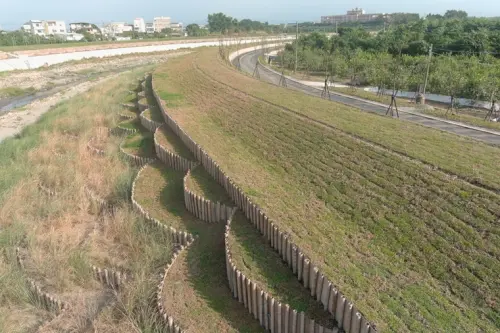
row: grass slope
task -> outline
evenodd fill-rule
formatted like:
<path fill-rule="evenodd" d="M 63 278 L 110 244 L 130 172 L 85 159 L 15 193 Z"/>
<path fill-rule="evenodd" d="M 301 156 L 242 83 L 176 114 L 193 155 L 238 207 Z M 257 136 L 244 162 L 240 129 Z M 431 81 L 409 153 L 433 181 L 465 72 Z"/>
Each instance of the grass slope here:
<path fill-rule="evenodd" d="M 150 131 L 143 130 L 143 131 L 127 136 L 122 145 L 122 148 L 127 152 L 134 155 L 144 157 L 152 157 L 156 156 L 155 151 L 153 139 L 153 135 Z"/>
<path fill-rule="evenodd" d="M 178 136 L 173 133 L 165 124 L 163 127 L 159 129 L 156 133 L 156 139 L 160 145 L 172 152 L 180 156 L 189 160 L 194 161 L 194 157 Z"/>
<path fill-rule="evenodd" d="M 500 192 L 500 179 L 497 174 L 500 163 L 499 148 L 490 146 L 471 139 L 439 131 L 408 122 L 397 122 L 392 119 L 360 111 L 356 109 L 311 96 L 307 96 L 300 92 L 286 89 L 258 81 L 220 63 L 216 59 L 217 50 L 207 50 L 197 57 L 197 67 L 210 76 L 199 79 L 204 81 L 213 78 L 229 84 L 233 87 L 264 100 L 287 108 L 291 110 L 327 124 L 348 133 L 433 165 L 477 183 L 493 187 Z M 182 95 L 183 93 L 180 88 L 172 86 L 167 93 Z M 177 82 L 176 73 L 169 73 L 172 82 Z"/>
<path fill-rule="evenodd" d="M 136 199 L 152 216 L 173 227 L 181 230 L 185 230 L 199 237 L 187 252 L 182 254 L 171 269 L 164 290 L 165 308 L 168 314 L 174 317 L 187 332 L 258 332 L 262 331 L 255 320 L 250 316 L 245 308 L 232 298 L 226 282 L 224 239 L 224 223 L 209 224 L 198 220 L 185 209 L 183 195 L 183 179 L 184 173 L 167 168 L 159 164 L 154 164 L 146 167 L 136 185 Z"/>
<path fill-rule="evenodd" d="M 262 287 L 280 302 L 288 304 L 299 312 L 303 311 L 309 317 L 326 327 L 332 328 L 334 324 L 332 316 L 326 311 L 324 311 L 323 306 L 310 296 L 310 291 L 303 287 L 302 285 L 293 274 L 291 270 L 283 261 L 277 252 L 273 250 L 257 229 L 251 224 L 241 212 L 238 212 L 233 219 L 231 227 L 230 245 L 234 263 L 247 277 L 258 284 Z"/>
<path fill-rule="evenodd" d="M 219 202 L 224 204 L 233 205 L 232 201 L 228 196 L 224 188 L 219 185 L 202 166 L 198 166 L 193 170 L 191 170 L 191 175 L 187 179 L 187 185 L 188 189 L 192 191 L 198 195 L 203 197 L 214 202 Z"/>
<path fill-rule="evenodd" d="M 498 149 L 469 140 L 415 125 L 364 113 L 287 90 L 262 84 L 222 66 L 216 59 L 216 50 L 204 50 L 197 54 L 173 60 L 159 68 L 154 79 L 161 96 L 181 96 L 169 110 L 174 117 L 252 197 L 314 259 L 355 305 L 384 331 L 447 331 L 480 329 L 493 332 L 500 323 L 498 286 L 500 243 L 498 220 L 500 216 L 500 197 L 384 150 L 366 144 L 346 134 L 352 133 L 493 187 L 498 187 L 500 182 L 494 173 L 500 161 Z M 340 130 L 320 126 L 210 80 L 203 71 L 238 88 L 332 124 Z"/>

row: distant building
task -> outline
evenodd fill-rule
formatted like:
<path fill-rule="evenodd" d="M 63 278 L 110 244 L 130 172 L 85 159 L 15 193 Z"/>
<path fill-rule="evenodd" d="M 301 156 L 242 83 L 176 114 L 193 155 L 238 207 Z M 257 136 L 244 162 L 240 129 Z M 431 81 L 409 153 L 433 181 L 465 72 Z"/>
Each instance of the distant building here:
<path fill-rule="evenodd" d="M 63 38 L 67 41 L 79 41 L 83 39 L 84 39 L 84 35 L 82 34 L 71 32 L 72 33 L 67 33 Z"/>
<path fill-rule="evenodd" d="M 124 29 L 125 23 L 123 22 L 113 22 L 103 26 L 102 30 L 103 34 L 110 36 L 114 36 L 117 34 L 122 34 Z"/>
<path fill-rule="evenodd" d="M 146 23 L 145 26 L 145 32 L 149 34 L 155 32 L 154 28 L 154 24 L 152 23 Z"/>
<path fill-rule="evenodd" d="M 138 18 L 134 19 L 134 31 L 142 33 L 146 32 L 146 26 L 145 22 L 143 18 Z"/>
<path fill-rule="evenodd" d="M 357 7 L 353 9 L 348 11 L 346 15 L 322 16 L 321 19 L 321 23 L 328 24 L 342 23 L 349 22 L 367 22 L 387 17 L 387 14 L 382 13 L 370 14 L 366 14 L 364 10 Z"/>
<path fill-rule="evenodd" d="M 44 36 L 55 35 L 66 34 L 66 26 L 64 21 L 50 20 L 31 20 L 22 25 L 22 29 L 25 31 L 34 35 Z"/>
<path fill-rule="evenodd" d="M 153 21 L 154 31 L 156 32 L 160 32 L 164 29 L 166 28 L 170 28 L 171 22 L 171 21 L 170 17 L 155 17 Z"/>
<path fill-rule="evenodd" d="M 175 32 L 182 32 L 183 28 L 183 23 L 181 22 L 177 23 L 172 23 L 170 24 L 170 28 Z"/>
<path fill-rule="evenodd" d="M 95 35 L 100 33 L 100 30 L 98 29 L 96 25 L 90 23 L 80 22 L 78 23 L 70 23 L 70 32 L 84 31 L 91 34 Z"/>
<path fill-rule="evenodd" d="M 134 25 L 132 24 L 124 24 L 122 31 L 123 32 L 133 32 L 134 30 Z"/>

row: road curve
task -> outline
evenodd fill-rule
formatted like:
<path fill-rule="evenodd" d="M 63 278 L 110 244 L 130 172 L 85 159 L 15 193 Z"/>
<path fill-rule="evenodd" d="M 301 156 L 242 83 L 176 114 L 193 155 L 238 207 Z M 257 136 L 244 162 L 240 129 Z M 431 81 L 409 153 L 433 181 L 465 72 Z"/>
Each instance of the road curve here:
<path fill-rule="evenodd" d="M 401 120 L 409 121 L 429 127 L 459 135 L 465 136 L 491 144 L 496 145 L 500 145 L 500 133 L 497 134 L 493 131 L 485 129 L 474 128 L 474 127 L 425 115 L 420 115 L 415 113 L 400 110 L 399 114 Z M 369 112 L 385 115 L 387 107 L 377 103 L 351 97 L 341 94 L 331 92 L 329 100 L 337 102 Z M 262 50 L 256 50 L 237 56 L 233 61 L 233 65 L 237 66 L 243 71 L 252 75 L 254 72 L 258 58 L 262 54 Z M 286 83 L 288 88 L 301 91 L 307 94 L 321 98 L 321 89 L 315 88 L 287 78 Z M 280 74 L 264 66 L 258 65 L 260 79 L 279 86 Z"/>

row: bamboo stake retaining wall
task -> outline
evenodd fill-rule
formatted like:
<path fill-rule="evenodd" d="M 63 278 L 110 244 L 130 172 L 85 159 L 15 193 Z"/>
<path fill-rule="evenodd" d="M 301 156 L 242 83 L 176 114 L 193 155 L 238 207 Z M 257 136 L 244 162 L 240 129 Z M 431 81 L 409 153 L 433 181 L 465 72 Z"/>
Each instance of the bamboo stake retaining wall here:
<path fill-rule="evenodd" d="M 100 149 L 93 146 L 92 143 L 94 141 L 94 137 L 93 137 L 88 141 L 87 145 L 87 149 L 91 151 L 93 153 L 100 156 L 104 156 L 105 155 L 105 151 Z"/>
<path fill-rule="evenodd" d="M 129 163 L 136 166 L 141 167 L 149 163 L 152 163 L 157 159 L 153 158 L 143 157 L 134 155 L 129 153 L 124 150 L 122 146 L 123 142 L 121 143 L 119 148 L 120 152 Z"/>
<path fill-rule="evenodd" d="M 338 289 L 320 270 L 302 250 L 293 242 L 288 234 L 280 230 L 276 223 L 269 219 L 262 209 L 251 201 L 250 197 L 237 185 L 233 181 L 211 157 L 171 118 L 156 91 L 153 79 L 152 86 L 153 94 L 160 108 L 166 123 L 179 137 L 212 177 L 224 188 L 236 204 L 238 208 L 242 209 L 246 216 L 267 240 L 271 247 L 277 251 L 303 285 L 311 291 L 311 296 L 323 305 L 324 309 L 329 311 L 337 321 L 339 328 L 343 328 L 348 333 L 376 333 L 375 325 L 371 324 Z"/>
<path fill-rule="evenodd" d="M 119 271 L 111 270 L 105 269 L 107 268 L 102 269 L 95 266 L 92 266 L 93 275 L 95 279 L 104 285 L 108 286 L 115 290 L 119 290 L 127 280 L 127 274 Z"/>
<path fill-rule="evenodd" d="M 145 116 L 145 112 L 149 111 L 149 108 L 148 108 L 142 112 L 141 113 L 139 117 L 140 117 L 140 121 L 142 125 L 143 126 L 150 131 L 150 132 L 155 133 L 156 130 L 164 124 L 162 123 L 160 123 L 148 118 L 149 117 Z"/>
<path fill-rule="evenodd" d="M 226 265 L 229 284 L 233 297 L 243 303 L 256 320 L 259 320 L 261 326 L 272 332 L 315 332 L 334 333 L 338 332 L 337 328 L 330 329 L 317 323 L 303 312 L 299 312 L 291 308 L 289 304 L 281 303 L 268 293 L 260 286 L 249 279 L 236 266 L 232 260 L 232 256 L 229 239 L 231 231 L 232 215 L 227 221 L 224 238 L 225 238 Z M 336 302 L 335 294 L 331 293 L 328 302 Z M 359 325 L 355 332 L 359 333 Z"/>
<path fill-rule="evenodd" d="M 147 221 L 162 232 L 168 237 L 172 240 L 172 243 L 176 243 L 181 245 L 186 246 L 195 239 L 193 235 L 184 231 L 179 231 L 170 226 L 168 226 L 156 219 L 150 216 L 148 212 L 136 201 L 135 196 L 135 189 L 136 183 L 139 178 L 144 170 L 148 165 L 148 163 L 141 168 L 136 177 L 133 183 L 132 188 L 132 193 L 131 197 L 133 208 Z"/>
<path fill-rule="evenodd" d="M 147 100 L 144 98 L 140 99 L 139 99 L 137 103 L 137 108 L 138 108 L 140 112 L 142 112 L 149 108 L 149 105 L 147 104 Z"/>
<path fill-rule="evenodd" d="M 65 311 L 69 307 L 66 303 L 51 295 L 42 291 L 35 281 L 29 278 L 26 278 L 26 283 L 27 281 L 29 291 L 32 293 L 37 303 L 41 305 L 46 311 L 54 312 L 58 315 Z M 18 265 L 20 269 L 24 270 L 24 263 L 21 257 L 20 250 L 19 248 L 16 248 L 16 260 Z"/>
<path fill-rule="evenodd" d="M 161 129 L 161 125 L 156 131 L 154 135 L 154 139 L 155 149 L 157 156 L 163 163 L 174 170 L 186 172 L 197 165 L 197 163 L 189 160 L 171 152 L 160 144 L 157 139 L 157 134 Z"/>
<path fill-rule="evenodd" d="M 187 250 L 191 246 L 195 239 L 191 239 L 186 246 L 187 247 L 182 246 L 178 247 L 174 250 L 173 254 L 168 264 L 164 270 L 160 277 L 160 282 L 157 287 L 156 298 L 158 311 L 168 332 L 182 333 L 183 331 L 178 324 L 174 323 L 174 318 L 167 314 L 163 305 L 163 291 L 166 278 L 170 269 L 182 251 Z"/>
<path fill-rule="evenodd" d="M 184 191 L 184 200 L 186 209 L 196 217 L 201 220 L 207 222 L 213 223 L 221 221 L 227 221 L 233 212 L 233 207 L 224 205 L 219 202 L 214 202 L 196 194 L 188 189 L 187 181 L 191 175 L 191 170 L 188 170 L 186 174 L 183 179 Z"/>

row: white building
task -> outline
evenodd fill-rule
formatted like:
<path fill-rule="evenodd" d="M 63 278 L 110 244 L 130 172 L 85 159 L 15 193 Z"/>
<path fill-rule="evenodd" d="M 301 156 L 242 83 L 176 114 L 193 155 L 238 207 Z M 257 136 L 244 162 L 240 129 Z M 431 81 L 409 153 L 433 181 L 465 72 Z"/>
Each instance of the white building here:
<path fill-rule="evenodd" d="M 154 28 L 154 24 L 152 23 L 146 23 L 145 26 L 145 32 L 149 34 L 149 33 L 153 33 L 155 32 Z"/>
<path fill-rule="evenodd" d="M 67 33 L 65 36 L 65 40 L 68 41 L 79 41 L 83 39 L 84 39 L 84 35 L 78 33 L 70 32 L 72 33 Z"/>
<path fill-rule="evenodd" d="M 21 26 L 23 30 L 32 34 L 42 36 L 57 35 L 61 35 L 66 34 L 66 26 L 64 21 L 50 20 L 31 20 Z"/>
<path fill-rule="evenodd" d="M 133 32 L 134 30 L 134 25 L 132 24 L 124 24 L 122 31 L 123 32 Z"/>
<path fill-rule="evenodd" d="M 181 22 L 177 22 L 179 23 L 171 23 L 170 26 L 171 29 L 176 32 L 182 32 L 183 28 L 183 23 Z"/>
<path fill-rule="evenodd" d="M 93 24 L 84 22 L 80 22 L 78 23 L 70 23 L 70 30 L 71 32 L 82 31 L 82 30 L 87 32 L 91 34 L 99 34 L 100 32 L 98 28 Z"/>
<path fill-rule="evenodd" d="M 113 36 L 117 34 L 122 34 L 124 29 L 125 23 L 123 22 L 113 22 L 103 26 L 102 30 L 103 34 Z"/>
<path fill-rule="evenodd" d="M 137 18 L 135 19 L 134 20 L 134 31 L 136 31 L 142 33 L 146 32 L 146 26 L 145 22 L 143 18 Z"/>
<path fill-rule="evenodd" d="M 155 17 L 153 21 L 154 31 L 156 32 L 160 32 L 164 29 L 166 28 L 170 28 L 171 21 L 170 17 Z"/>

